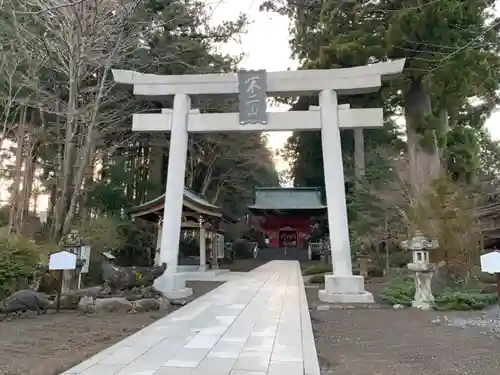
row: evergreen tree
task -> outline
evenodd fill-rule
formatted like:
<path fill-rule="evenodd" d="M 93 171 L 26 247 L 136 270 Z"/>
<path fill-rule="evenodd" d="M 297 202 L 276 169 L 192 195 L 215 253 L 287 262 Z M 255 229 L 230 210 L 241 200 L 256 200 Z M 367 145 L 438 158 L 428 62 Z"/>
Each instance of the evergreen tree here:
<path fill-rule="evenodd" d="M 281 7 L 271 2 L 265 5 L 290 16 L 294 21 L 292 47 L 295 56 L 301 60 L 305 68 L 330 68 L 347 67 L 400 58 L 407 58 L 404 78 L 385 86 L 382 91 L 387 114 L 405 115 L 413 193 L 417 196 L 423 194 L 440 171 L 442 159 L 446 161 L 456 178 L 468 179 L 478 167 L 477 158 L 463 156 L 473 154 L 477 143 L 475 132 L 462 129 L 472 126 L 481 127 L 481 123 L 464 123 L 463 116 L 473 112 L 476 117 L 478 108 L 470 107 L 470 99 L 474 98 L 484 104 L 479 108 L 482 118 L 486 117 L 499 101 L 496 92 L 500 74 L 498 53 L 500 44 L 498 30 L 500 23 L 493 15 L 494 0 L 398 0 L 364 1 L 325 0 L 321 2 L 289 3 Z M 457 141 L 466 143 L 458 148 Z M 463 163 L 459 168 L 456 161 Z"/>

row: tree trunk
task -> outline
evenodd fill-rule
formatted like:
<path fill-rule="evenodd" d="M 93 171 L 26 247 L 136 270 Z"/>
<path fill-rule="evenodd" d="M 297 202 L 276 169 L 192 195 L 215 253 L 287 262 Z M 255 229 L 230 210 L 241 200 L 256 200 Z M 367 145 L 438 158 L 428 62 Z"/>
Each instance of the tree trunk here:
<path fill-rule="evenodd" d="M 134 176 L 133 181 L 133 199 L 134 205 L 139 205 L 145 202 L 141 200 L 141 195 L 140 186 L 142 178 L 142 171 L 144 163 L 143 159 L 144 157 L 143 148 L 136 144 L 135 151 L 135 155 L 131 155 L 131 163 L 133 167 L 132 171 Z"/>
<path fill-rule="evenodd" d="M 47 221 L 49 224 L 53 222 L 54 221 L 55 209 L 57 197 L 57 188 L 56 184 L 53 184 L 50 189 L 50 190 L 47 213 Z"/>
<path fill-rule="evenodd" d="M 152 183 L 154 187 L 151 192 L 146 199 L 150 200 L 155 198 L 163 193 L 163 186 L 166 184 L 163 178 L 164 172 L 164 151 L 163 147 L 155 146 L 150 147 L 149 161 L 150 160 L 148 169 L 149 179 Z"/>
<path fill-rule="evenodd" d="M 64 220 L 64 223 L 62 229 L 62 236 L 66 235 L 70 230 L 77 212 L 77 204 L 82 193 L 85 173 L 91 157 L 95 150 L 95 142 L 91 134 L 87 134 L 85 144 L 78 157 L 79 161 L 77 172 L 74 177 L 73 186 L 74 190 L 70 200 L 70 205 Z M 90 128 L 88 132 L 91 132 Z"/>
<path fill-rule="evenodd" d="M 412 81 L 409 89 L 405 96 L 405 113 L 409 162 L 410 183 L 412 191 L 412 196 L 417 199 L 426 194 L 431 184 L 438 177 L 441 168 L 439 152 L 435 131 L 429 129 L 424 144 L 424 135 L 415 130 L 423 127 L 422 121 L 430 121 L 423 117 L 432 115 L 431 101 L 429 94 L 425 92 L 422 81 L 417 79 Z"/>
<path fill-rule="evenodd" d="M 23 106 L 16 134 L 15 173 L 12 186 L 11 197 L 11 204 L 9 214 L 9 233 L 19 230 L 19 226 L 17 222 L 19 205 L 21 181 L 22 176 L 23 154 L 24 139 L 25 131 L 24 132 L 27 113 L 27 108 Z"/>
<path fill-rule="evenodd" d="M 77 87 L 79 74 L 77 64 L 76 57 L 72 56 L 69 63 L 70 68 L 69 81 L 68 105 L 66 119 L 65 130 L 64 151 L 60 173 L 62 186 L 60 188 L 60 196 L 56 203 L 56 210 L 54 228 L 54 238 L 57 242 L 63 234 L 63 224 L 67 215 L 68 207 L 68 203 L 71 199 L 71 192 L 75 186 L 72 187 L 74 171 L 74 166 L 76 159 L 75 135 L 76 131 L 75 117 L 77 105 L 77 99 L 78 89 Z"/>
<path fill-rule="evenodd" d="M 137 201 L 141 204 L 148 201 L 148 194 L 147 190 L 144 185 L 143 181 L 148 181 L 149 169 L 147 166 L 149 162 L 149 156 L 150 148 L 146 147 L 138 146 L 142 155 L 140 161 L 140 167 L 137 171 L 136 184 L 135 188 L 137 197 Z"/>
<path fill-rule="evenodd" d="M 449 130 L 449 118 L 447 109 L 442 109 L 440 112 L 440 119 L 443 133 L 446 134 Z"/>
<path fill-rule="evenodd" d="M 206 195 L 208 190 L 210 186 L 212 181 L 213 169 L 211 164 L 206 167 L 206 170 L 202 186 L 199 193 L 202 197 L 206 198 Z"/>
<path fill-rule="evenodd" d="M 70 201 L 70 205 L 65 216 L 61 234 L 64 235 L 70 231 L 75 216 L 80 195 L 82 192 L 84 178 L 88 163 L 90 163 L 91 159 L 96 147 L 99 132 L 97 126 L 97 117 L 100 106 L 105 90 L 105 86 L 106 78 L 110 70 L 111 61 L 109 61 L 107 66 L 100 72 L 99 77 L 100 80 L 99 89 L 94 100 L 92 113 L 84 139 L 83 146 L 80 153 L 79 152 L 78 167 L 73 182 L 73 188 L 74 190 Z M 112 54 L 116 53 L 117 44 Z M 79 77 L 78 73 L 75 77 Z M 79 74 L 80 67 L 78 71 Z"/>
<path fill-rule="evenodd" d="M 20 228 L 23 226 L 24 220 L 28 215 L 29 211 L 31 198 L 32 194 L 34 174 L 36 158 L 36 152 L 37 144 L 35 132 L 36 123 L 36 118 L 35 113 L 31 112 L 30 119 L 27 124 L 27 131 L 25 137 L 26 141 L 24 145 L 25 154 L 24 161 L 23 179 L 22 181 L 23 187 L 18 211 Z"/>
<path fill-rule="evenodd" d="M 355 128 L 354 131 L 354 148 L 355 170 L 355 175 L 357 180 L 362 180 L 364 176 L 365 172 L 365 155 L 364 136 L 362 128 Z"/>
<path fill-rule="evenodd" d="M 212 199 L 211 200 L 211 204 L 217 205 L 217 203 L 219 199 L 219 197 L 223 189 L 226 184 L 226 181 L 222 181 L 224 182 L 218 184 L 214 195 Z"/>
<path fill-rule="evenodd" d="M 195 178 L 195 173 L 196 165 L 195 158 L 196 160 L 194 145 L 194 134 L 190 134 L 189 137 L 189 141 L 188 146 L 189 144 L 188 153 L 188 158 L 186 178 L 186 186 L 191 189 L 193 189 Z"/>
<path fill-rule="evenodd" d="M 126 196 L 127 202 L 130 202 L 130 204 L 134 204 L 134 191 L 135 179 L 136 175 L 135 174 L 136 169 L 135 166 L 135 155 L 131 155 L 131 150 L 130 150 L 126 152 L 126 154 L 125 167 L 128 173 L 133 175 L 132 176 L 134 177 L 127 181 L 126 190 Z"/>
<path fill-rule="evenodd" d="M 62 234 L 62 226 L 71 201 L 72 192 L 74 188 L 72 185 L 74 178 L 74 164 L 76 160 L 76 148 L 73 140 L 70 140 L 71 137 L 66 139 L 64 147 L 64 152 L 62 160 L 62 174 L 61 179 L 60 194 L 56 202 L 54 234 L 57 242 Z"/>
<path fill-rule="evenodd" d="M 109 150 L 111 146 L 110 146 L 106 141 L 104 146 L 105 148 L 101 155 L 101 167 L 99 179 L 102 182 L 106 182 L 108 177 L 108 169 L 110 165 L 110 163 L 109 158 L 110 160 Z"/>
<path fill-rule="evenodd" d="M 60 200 L 62 195 L 63 178 L 62 171 L 63 171 L 64 157 L 65 152 L 61 122 L 61 116 L 57 115 L 56 118 L 56 124 L 55 128 L 57 144 L 55 148 L 56 150 L 57 162 L 53 169 L 55 176 L 53 186 L 51 193 L 50 200 L 51 206 L 48 215 L 50 225 L 51 241 L 56 242 L 58 239 L 58 231 L 57 227 L 61 221 L 59 210 L 61 208 L 61 204 Z M 60 113 L 59 101 L 57 99 L 55 104 L 56 114 Z"/>
<path fill-rule="evenodd" d="M 84 226 L 89 222 L 90 218 L 90 211 L 88 206 L 89 192 L 91 189 L 94 182 L 94 174 L 95 160 L 95 156 L 93 155 L 87 167 L 84 179 L 85 188 L 80 198 L 79 206 L 80 210 L 79 214 L 81 219 Z"/>

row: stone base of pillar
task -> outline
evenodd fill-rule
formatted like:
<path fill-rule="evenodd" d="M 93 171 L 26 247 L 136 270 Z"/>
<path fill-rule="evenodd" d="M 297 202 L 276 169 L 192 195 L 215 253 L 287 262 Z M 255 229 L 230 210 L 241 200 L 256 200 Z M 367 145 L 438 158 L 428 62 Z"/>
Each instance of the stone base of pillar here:
<path fill-rule="evenodd" d="M 200 272 L 204 272 L 207 271 L 208 267 L 206 264 L 205 265 L 201 265 L 199 266 L 199 270 Z"/>
<path fill-rule="evenodd" d="M 374 301 L 373 295 L 365 290 L 364 285 L 364 277 L 355 275 L 349 276 L 345 276 L 325 275 L 325 289 L 319 291 L 319 299 L 324 302 L 333 303 L 373 303 Z"/>
<path fill-rule="evenodd" d="M 154 281 L 154 288 L 160 292 L 167 298 L 171 301 L 183 300 L 193 295 L 193 292 L 191 288 L 186 287 L 186 282 L 184 274 L 180 273 L 165 273 Z"/>

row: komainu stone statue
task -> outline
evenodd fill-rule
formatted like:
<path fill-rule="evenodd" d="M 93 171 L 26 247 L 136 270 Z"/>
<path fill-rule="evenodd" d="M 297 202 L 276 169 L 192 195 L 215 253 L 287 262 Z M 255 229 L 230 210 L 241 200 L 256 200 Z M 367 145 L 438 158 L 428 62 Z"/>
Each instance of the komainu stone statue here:
<path fill-rule="evenodd" d="M 34 311 L 38 314 L 45 312 L 47 308 L 52 307 L 53 303 L 46 298 L 43 294 L 31 289 L 23 289 L 15 292 L 0 303 L 0 312 L 5 314 L 22 313 L 29 311 Z"/>
<path fill-rule="evenodd" d="M 153 285 L 154 280 L 162 275 L 166 270 L 168 264 L 164 263 L 160 266 L 146 267 L 122 267 L 114 265 L 111 263 L 107 262 L 103 264 L 103 276 L 105 283 L 102 289 L 105 289 L 107 293 L 114 294 L 117 292 L 134 288 L 144 288 Z"/>

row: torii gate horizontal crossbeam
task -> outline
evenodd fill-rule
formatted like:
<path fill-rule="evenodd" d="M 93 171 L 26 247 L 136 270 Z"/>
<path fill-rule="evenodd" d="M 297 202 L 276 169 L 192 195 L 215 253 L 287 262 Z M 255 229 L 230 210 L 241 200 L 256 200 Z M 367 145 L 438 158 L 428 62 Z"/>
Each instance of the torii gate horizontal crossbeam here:
<path fill-rule="evenodd" d="M 400 74 L 404 66 L 405 59 L 391 61 L 350 68 L 319 70 L 305 70 L 274 72 L 267 72 L 267 94 L 270 96 L 316 94 L 323 90 L 334 90 L 340 95 L 353 95 L 376 91 L 380 88 L 382 80 L 390 79 Z M 118 83 L 134 85 L 134 94 L 144 96 L 168 96 L 178 94 L 196 95 L 217 94 L 238 94 L 238 77 L 236 73 L 179 75 L 165 75 L 145 74 L 137 72 L 124 70 L 113 70 L 114 79 Z"/>
<path fill-rule="evenodd" d="M 242 131 L 250 132 L 255 131 L 286 131 L 309 130 L 319 130 L 321 126 L 319 107 L 312 108 L 308 111 L 276 112 L 268 113 L 268 124 L 251 124 L 239 125 L 238 120 L 238 113 L 201 113 L 197 110 L 190 111 L 187 129 L 189 133 L 200 133 Z M 339 128 L 371 128 L 383 126 L 383 112 L 382 108 L 356 109 L 349 109 L 345 108 L 339 110 Z M 134 114 L 132 130 L 140 132 L 167 132 L 172 130 L 172 115 L 171 110 L 164 110 L 164 113 L 140 114 Z"/>

